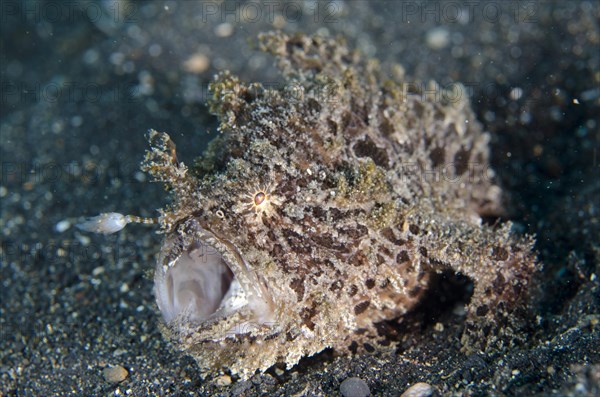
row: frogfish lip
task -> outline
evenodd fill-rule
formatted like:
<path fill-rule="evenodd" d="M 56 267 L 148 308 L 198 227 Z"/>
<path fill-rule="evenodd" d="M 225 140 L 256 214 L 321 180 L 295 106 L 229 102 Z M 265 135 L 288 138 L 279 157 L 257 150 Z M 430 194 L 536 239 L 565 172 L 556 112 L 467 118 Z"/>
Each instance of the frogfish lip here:
<path fill-rule="evenodd" d="M 271 321 L 273 313 L 271 296 L 265 283 L 251 270 L 236 246 L 230 241 L 201 226 L 196 220 L 191 219 L 164 240 L 158 259 L 154 279 L 155 284 L 154 289 L 157 304 L 166 323 L 178 322 L 201 327 L 215 322 L 243 310 L 246 314 L 244 321 L 259 323 Z"/>

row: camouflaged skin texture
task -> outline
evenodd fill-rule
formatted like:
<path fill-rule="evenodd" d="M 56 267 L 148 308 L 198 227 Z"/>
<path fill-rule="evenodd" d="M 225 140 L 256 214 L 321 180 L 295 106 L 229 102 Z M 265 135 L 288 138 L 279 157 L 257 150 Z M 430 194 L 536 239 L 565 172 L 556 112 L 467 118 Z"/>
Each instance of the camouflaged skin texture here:
<path fill-rule="evenodd" d="M 179 349 L 195 357 L 203 371 L 213 375 L 225 370 L 246 379 L 257 370 L 263 371 L 279 361 L 291 367 L 304 357 L 331 347 L 342 353 L 391 345 L 376 323 L 403 316 L 427 294 L 430 275 L 449 271 L 469 277 L 475 289 L 468 307 L 462 343 L 466 352 L 508 347 L 519 337 L 514 320 L 525 303 L 530 277 L 536 266 L 532 238 L 514 236 L 509 223 L 492 226 L 482 224 L 481 217 L 501 212 L 500 190 L 493 182 L 493 173 L 488 166 L 488 135 L 483 132 L 459 84 L 453 92 L 432 89 L 419 92 L 406 83 L 400 66 L 383 73 L 376 61 L 362 59 L 359 54 L 349 51 L 341 40 L 271 33 L 260 36 L 260 47 L 276 56 L 285 81 L 278 89 L 268 89 L 258 84 L 246 84 L 226 72 L 216 76 L 211 86 L 210 110 L 220 118 L 220 133 L 190 169 L 177 161 L 174 144 L 166 134 L 150 131 L 151 148 L 142 167 L 172 191 L 173 204 L 161 212 L 160 223 L 165 236 L 156 271 L 173 266 L 177 258 L 193 244 L 205 244 L 221 255 L 249 298 L 261 304 L 197 323 L 180 316 L 164 326 L 163 332 Z"/>

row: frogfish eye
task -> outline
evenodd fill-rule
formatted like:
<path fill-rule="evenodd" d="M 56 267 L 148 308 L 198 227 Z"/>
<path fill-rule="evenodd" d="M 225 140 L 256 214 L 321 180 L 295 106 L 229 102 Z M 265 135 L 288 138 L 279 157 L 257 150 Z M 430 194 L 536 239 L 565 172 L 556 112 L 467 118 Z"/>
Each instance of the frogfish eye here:
<path fill-rule="evenodd" d="M 266 196 L 264 192 L 259 192 L 255 194 L 254 199 L 254 203 L 257 207 L 258 206 L 263 203 L 266 198 Z"/>

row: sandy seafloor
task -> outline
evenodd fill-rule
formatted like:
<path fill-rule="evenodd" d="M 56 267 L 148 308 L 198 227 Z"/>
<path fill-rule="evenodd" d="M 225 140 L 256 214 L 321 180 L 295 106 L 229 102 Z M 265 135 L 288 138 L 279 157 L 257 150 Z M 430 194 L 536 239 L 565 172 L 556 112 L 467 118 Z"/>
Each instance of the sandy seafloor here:
<path fill-rule="evenodd" d="M 375 396 L 399 396 L 409 385 L 420 381 L 434 385 L 440 395 L 499 396 L 600 396 L 599 284 L 600 280 L 600 4 L 596 1 L 450 1 L 440 2 L 394 1 L 369 3 L 365 1 L 231 3 L 191 1 L 170 2 L 84 1 L 4 1 L 0 1 L 1 151 L 1 178 L 0 396 L 105 395 L 339 396 L 339 383 L 351 375 L 362 378 Z M 434 79 L 445 85 L 460 80 L 472 87 L 473 106 L 491 138 L 493 165 L 507 196 L 510 217 L 520 232 L 537 234 L 537 249 L 545 270 L 536 275 L 532 304 L 535 320 L 528 343 L 505 354 L 461 354 L 458 341 L 463 317 L 445 302 L 462 293 L 436 291 L 431 300 L 406 321 L 406 334 L 396 352 L 337 358 L 327 352 L 305 360 L 289 372 L 275 370 L 226 387 L 204 383 L 193 359 L 177 352 L 161 336 L 158 326 L 160 319 L 152 294 L 154 261 L 161 237 L 150 227 L 132 226 L 111 237 L 86 234 L 73 227 L 79 216 L 111 211 L 151 216 L 168 201 L 161 186 L 149 183 L 137 168 L 146 148 L 144 133 L 150 128 L 169 132 L 178 145 L 180 159 L 190 161 L 215 133 L 215 121 L 204 105 L 208 80 L 219 70 L 229 69 L 246 80 L 279 81 L 270 59 L 247 45 L 258 32 L 278 28 L 291 32 L 343 34 L 354 47 L 385 62 L 400 62 L 412 79 Z M 109 383 L 103 376 L 104 367 L 123 366 L 129 373 L 122 383 Z"/>

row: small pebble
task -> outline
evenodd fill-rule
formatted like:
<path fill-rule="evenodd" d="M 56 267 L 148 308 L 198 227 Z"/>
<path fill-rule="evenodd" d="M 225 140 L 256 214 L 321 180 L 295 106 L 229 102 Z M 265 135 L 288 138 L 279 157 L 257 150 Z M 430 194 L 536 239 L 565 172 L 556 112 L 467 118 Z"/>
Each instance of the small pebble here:
<path fill-rule="evenodd" d="M 340 390 L 341 394 L 345 397 L 365 397 L 370 394 L 370 390 L 368 386 L 361 378 L 351 377 L 346 379 L 342 382 L 340 386 Z"/>
<path fill-rule="evenodd" d="M 204 54 L 198 53 L 193 55 L 184 62 L 183 67 L 187 72 L 199 74 L 204 72 L 209 68 L 210 62 L 209 58 Z"/>
<path fill-rule="evenodd" d="M 92 270 L 92 274 L 95 278 L 96 277 L 104 273 L 105 272 L 105 268 L 102 266 L 98 266 Z"/>
<path fill-rule="evenodd" d="M 55 230 L 59 233 L 61 233 L 67 230 L 71 227 L 71 223 L 67 220 L 62 220 L 55 225 Z"/>
<path fill-rule="evenodd" d="M 219 386 L 227 386 L 231 384 L 232 382 L 232 380 L 230 376 L 226 375 L 223 375 L 216 378 L 216 384 Z"/>
<path fill-rule="evenodd" d="M 112 383 L 117 383 L 121 382 L 126 379 L 128 375 L 128 371 L 124 367 L 120 366 L 114 366 L 112 367 L 107 367 L 102 370 L 103 376 L 106 381 Z"/>
<path fill-rule="evenodd" d="M 426 42 L 428 46 L 432 49 L 437 50 L 444 48 L 449 44 L 449 31 L 444 28 L 435 28 L 428 31 L 426 35 Z"/>
<path fill-rule="evenodd" d="M 434 389 L 431 385 L 426 383 L 420 382 L 413 385 L 406 390 L 400 397 L 428 397 L 433 395 Z"/>
<path fill-rule="evenodd" d="M 219 37 L 228 37 L 232 35 L 234 30 L 234 28 L 232 24 L 228 23 L 222 23 L 218 25 L 217 25 L 215 29 L 215 34 Z"/>

